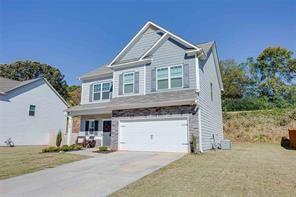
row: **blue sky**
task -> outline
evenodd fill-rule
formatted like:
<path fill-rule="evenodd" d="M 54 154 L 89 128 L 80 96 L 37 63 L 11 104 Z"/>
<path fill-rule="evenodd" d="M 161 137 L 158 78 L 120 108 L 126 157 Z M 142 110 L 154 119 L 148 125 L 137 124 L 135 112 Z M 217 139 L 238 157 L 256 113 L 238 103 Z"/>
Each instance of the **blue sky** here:
<path fill-rule="evenodd" d="M 57 67 L 65 74 L 68 84 L 79 84 L 78 76 L 112 60 L 146 22 L 150 20 L 193 43 L 198 43 L 215 40 L 217 44 L 220 59 L 235 58 L 239 63 L 251 56 L 256 57 L 267 46 L 282 46 L 296 52 L 296 1 L 280 0 L 276 1 L 272 0 L 266 1 L 261 0 L 253 1 L 197 1 L 158 1 L 154 0 L 148 1 L 123 1 L 107 0 L 103 1 L 85 0 L 47 0 L 0 0 L 0 63 L 11 63 L 17 60 L 33 60 L 52 65 Z"/>

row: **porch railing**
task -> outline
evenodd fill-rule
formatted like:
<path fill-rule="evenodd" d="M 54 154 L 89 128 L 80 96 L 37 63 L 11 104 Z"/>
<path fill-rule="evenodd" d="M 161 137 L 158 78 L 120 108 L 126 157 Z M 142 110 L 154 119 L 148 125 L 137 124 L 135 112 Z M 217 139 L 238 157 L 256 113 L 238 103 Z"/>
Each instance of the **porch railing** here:
<path fill-rule="evenodd" d="M 103 135 L 103 131 L 80 131 L 79 134 L 81 136 L 95 136 L 102 137 Z"/>

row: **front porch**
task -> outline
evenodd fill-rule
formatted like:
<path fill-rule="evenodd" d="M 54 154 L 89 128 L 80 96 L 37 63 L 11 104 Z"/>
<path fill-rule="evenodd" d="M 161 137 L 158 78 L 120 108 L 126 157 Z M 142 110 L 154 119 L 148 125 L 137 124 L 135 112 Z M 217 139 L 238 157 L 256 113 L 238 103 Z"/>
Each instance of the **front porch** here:
<path fill-rule="evenodd" d="M 70 118 L 68 118 L 72 120 L 72 126 L 71 124 L 68 125 L 72 127 L 72 129 L 68 128 L 68 133 L 69 135 L 71 131 L 71 136 L 68 144 L 73 144 L 78 136 L 85 136 L 87 140 L 91 137 L 93 137 L 96 142 L 96 146 L 106 146 L 110 147 L 111 143 L 111 129 L 112 125 L 111 118 L 111 114 L 102 114 L 98 115 L 84 115 L 74 116 Z M 74 118 L 75 121 L 73 121 Z"/>

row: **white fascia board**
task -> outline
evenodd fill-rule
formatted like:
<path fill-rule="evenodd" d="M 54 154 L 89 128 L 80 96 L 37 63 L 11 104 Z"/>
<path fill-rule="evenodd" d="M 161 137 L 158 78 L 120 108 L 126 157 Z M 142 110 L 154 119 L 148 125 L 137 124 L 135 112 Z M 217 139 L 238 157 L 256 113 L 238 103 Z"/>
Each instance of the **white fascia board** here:
<path fill-rule="evenodd" d="M 219 82 L 221 92 L 222 91 L 224 91 L 223 82 L 222 83 L 222 78 L 220 70 L 219 61 L 218 54 L 217 56 L 216 44 L 214 43 L 212 47 L 212 51 L 214 58 L 214 59 L 216 70 L 217 77 Z"/>
<path fill-rule="evenodd" d="M 203 50 L 197 49 L 193 49 L 195 50 L 187 50 L 186 53 L 188 56 L 192 56 L 198 54 L 200 55 L 203 54 Z"/>
<path fill-rule="evenodd" d="M 109 67 L 111 67 L 114 62 L 121 57 L 124 53 L 136 40 L 150 25 L 150 24 L 148 21 L 141 29 L 132 39 L 120 52 L 111 62 L 108 66 Z"/>
<path fill-rule="evenodd" d="M 178 36 L 167 30 L 161 27 L 150 21 L 148 23 L 153 26 L 154 26 L 163 31 L 168 33 L 172 38 L 177 40 L 183 44 L 188 46 L 192 48 L 202 50 L 202 49 L 192 44 Z"/>
<path fill-rule="evenodd" d="M 151 63 L 152 59 L 141 59 L 143 60 L 134 61 L 120 64 L 116 64 L 112 65 L 112 69 L 115 69 L 119 67 L 121 68 L 134 66 L 139 65 L 150 63 Z"/>
<path fill-rule="evenodd" d="M 148 55 L 154 52 L 154 50 L 158 48 L 160 44 L 161 44 L 166 40 L 169 38 L 169 34 L 167 33 L 165 33 L 150 49 L 139 59 L 141 60 L 147 56 Z"/>
<path fill-rule="evenodd" d="M 77 78 L 81 81 L 86 80 L 96 79 L 94 78 L 103 77 L 112 77 L 113 73 L 105 73 L 101 74 L 95 74 L 87 76 L 82 77 L 84 76 Z"/>

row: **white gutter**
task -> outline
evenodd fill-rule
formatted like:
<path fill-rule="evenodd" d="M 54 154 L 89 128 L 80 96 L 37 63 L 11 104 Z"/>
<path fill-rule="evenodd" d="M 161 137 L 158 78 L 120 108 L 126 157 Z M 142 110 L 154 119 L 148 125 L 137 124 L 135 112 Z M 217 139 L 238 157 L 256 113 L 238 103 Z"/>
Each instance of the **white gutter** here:
<path fill-rule="evenodd" d="M 109 68 L 114 69 L 119 67 L 121 68 L 133 66 L 138 65 L 146 64 L 151 62 L 153 60 L 151 59 L 144 59 L 136 61 L 135 61 L 119 64 L 115 64 L 111 66 L 108 66 Z"/>

